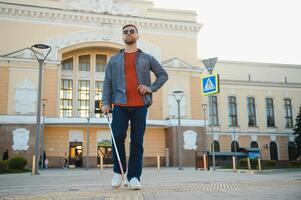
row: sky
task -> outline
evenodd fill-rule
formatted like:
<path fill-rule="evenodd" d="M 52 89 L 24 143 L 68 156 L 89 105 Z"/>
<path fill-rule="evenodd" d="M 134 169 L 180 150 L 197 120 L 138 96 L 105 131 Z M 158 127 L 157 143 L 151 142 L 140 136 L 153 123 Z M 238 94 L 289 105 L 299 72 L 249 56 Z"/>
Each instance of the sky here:
<path fill-rule="evenodd" d="M 256 62 L 273 63 L 294 64 L 301 65 L 301 0 L 183 0 L 153 0 L 154 7 L 162 8 L 190 10 L 194 10 L 198 13 L 197 22 L 203 24 L 198 36 L 198 58 L 204 59 L 217 56 L 219 60 L 247 61 Z"/>

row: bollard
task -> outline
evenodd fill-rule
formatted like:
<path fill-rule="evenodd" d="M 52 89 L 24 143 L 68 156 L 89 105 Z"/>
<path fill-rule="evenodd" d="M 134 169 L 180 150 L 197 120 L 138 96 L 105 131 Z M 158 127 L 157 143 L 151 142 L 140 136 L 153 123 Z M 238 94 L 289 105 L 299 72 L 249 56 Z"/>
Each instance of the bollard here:
<path fill-rule="evenodd" d="M 261 160 L 262 159 L 258 158 L 258 170 L 261 170 Z"/>
<path fill-rule="evenodd" d="M 235 156 L 232 157 L 233 161 L 233 171 L 236 171 L 236 167 Z"/>
<path fill-rule="evenodd" d="M 101 152 L 100 157 L 100 171 L 103 171 L 103 156 Z"/>
<path fill-rule="evenodd" d="M 166 167 L 169 167 L 169 150 L 167 147 L 165 150 L 166 163 Z"/>
<path fill-rule="evenodd" d="M 33 155 L 32 166 L 32 175 L 35 175 L 35 161 L 36 163 L 35 159 L 35 155 Z"/>
<path fill-rule="evenodd" d="M 160 170 L 160 155 L 158 153 L 157 158 L 157 170 Z"/>
<path fill-rule="evenodd" d="M 203 154 L 203 158 L 204 166 L 204 170 L 207 170 L 207 165 L 206 156 L 207 155 Z"/>
<path fill-rule="evenodd" d="M 247 158 L 248 171 L 249 170 L 251 170 L 250 158 Z"/>

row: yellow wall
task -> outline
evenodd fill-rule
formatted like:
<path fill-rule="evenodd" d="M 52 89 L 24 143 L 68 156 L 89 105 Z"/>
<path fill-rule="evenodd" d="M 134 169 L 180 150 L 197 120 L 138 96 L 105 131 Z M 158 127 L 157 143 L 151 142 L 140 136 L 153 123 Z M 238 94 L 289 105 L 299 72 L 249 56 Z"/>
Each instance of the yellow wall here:
<path fill-rule="evenodd" d="M 199 62 L 197 58 L 197 38 L 192 36 L 180 36 L 176 35 L 160 34 L 156 34 L 142 33 L 144 34 L 140 34 L 140 38 L 148 42 L 158 46 L 162 49 L 162 61 L 175 57 L 179 58 L 184 61 L 194 66 L 199 66 Z"/>
<path fill-rule="evenodd" d="M 78 27 L 75 26 L 57 25 L 42 23 L 31 23 L 26 21 L 22 22 L 18 21 L 9 21 L 1 20 L 0 25 L 1 26 L 0 49 L 1 54 L 5 54 L 28 47 L 30 47 L 34 44 L 39 43 L 43 43 L 49 38 L 58 36 L 73 32 L 88 30 L 88 28 Z"/>
<path fill-rule="evenodd" d="M 200 119 L 204 117 L 203 115 L 202 104 L 202 94 L 200 84 L 200 77 L 191 77 L 190 79 L 190 83 L 191 97 L 190 95 L 191 103 L 191 118 L 194 119 Z"/>
<path fill-rule="evenodd" d="M 2 67 L 1 65 L 0 70 L 0 103 L 0 114 L 7 114 L 8 97 L 8 93 L 9 77 L 9 71 L 7 67 Z M 2 63 L 1 64 L 2 66 Z"/>
<path fill-rule="evenodd" d="M 58 91 L 57 93 L 58 85 L 57 86 L 58 79 L 57 74 L 57 70 L 56 68 L 52 69 L 50 68 L 46 68 L 44 72 L 44 79 L 43 84 L 44 82 L 43 89 L 43 99 L 46 99 L 45 106 L 45 115 L 49 117 L 57 117 L 58 115 L 57 111 L 58 109 L 57 110 Z"/>

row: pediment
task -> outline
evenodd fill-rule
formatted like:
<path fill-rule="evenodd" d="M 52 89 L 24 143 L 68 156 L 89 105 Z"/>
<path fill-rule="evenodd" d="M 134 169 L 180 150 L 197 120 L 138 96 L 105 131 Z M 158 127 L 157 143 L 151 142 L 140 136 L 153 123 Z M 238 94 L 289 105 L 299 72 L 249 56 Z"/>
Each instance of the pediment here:
<path fill-rule="evenodd" d="M 33 51 L 28 48 L 27 49 L 21 50 L 14 53 L 8 55 L 7 57 L 14 58 L 29 59 L 34 59 L 35 61 L 36 57 L 33 52 Z M 42 58 L 44 57 L 43 53 L 36 51 L 35 52 L 38 57 L 38 58 Z"/>
<path fill-rule="evenodd" d="M 169 59 L 162 62 L 162 65 L 165 67 L 173 68 L 186 69 L 195 69 L 195 67 L 176 57 Z"/>

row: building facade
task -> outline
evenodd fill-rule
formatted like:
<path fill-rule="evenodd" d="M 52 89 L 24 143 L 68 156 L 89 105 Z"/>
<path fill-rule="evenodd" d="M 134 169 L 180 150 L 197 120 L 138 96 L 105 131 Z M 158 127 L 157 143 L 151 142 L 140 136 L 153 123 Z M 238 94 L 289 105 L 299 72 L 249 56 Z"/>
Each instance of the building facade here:
<path fill-rule="evenodd" d="M 246 62 L 224 61 L 218 61 L 213 72 L 220 74 L 220 93 L 211 97 L 213 101 L 213 135 L 217 151 L 224 152 L 233 152 L 235 148 L 246 147 L 260 148 L 261 152 L 261 156 L 263 160 L 291 160 L 296 159 L 293 129 L 295 124 L 295 120 L 301 108 L 301 83 L 300 79 L 301 69 L 300 65 L 279 64 Z M 209 98 L 204 98 L 203 102 L 209 105 Z M 207 132 L 211 134 L 211 130 L 207 128 Z"/>
<path fill-rule="evenodd" d="M 73 167 L 84 167 L 88 156 L 90 166 L 98 166 L 102 154 L 105 164 L 111 164 L 111 147 L 110 134 L 107 122 L 101 113 L 95 112 L 102 96 L 102 86 L 106 64 L 110 57 L 124 47 L 121 37 L 122 26 L 131 23 L 137 25 L 140 38 L 137 46 L 160 61 L 169 74 L 169 81 L 154 96 L 154 102 L 148 111 L 147 126 L 144 143 L 144 166 L 156 166 L 158 154 L 163 165 L 177 166 L 180 156 L 185 167 L 195 165 L 195 151 L 210 151 L 210 144 L 213 138 L 219 146 L 219 151 L 228 152 L 234 139 L 241 146 L 257 145 L 262 151 L 262 159 L 289 160 L 288 144 L 293 141 L 292 124 L 301 105 L 301 83 L 297 76 L 301 73 L 301 66 L 223 61 L 218 62 L 215 71 L 221 75 L 221 93 L 213 97 L 214 103 L 213 134 L 204 128 L 208 117 L 208 110 L 203 115 L 202 104 L 208 104 L 208 97 L 202 97 L 200 79 L 206 72 L 197 56 L 197 37 L 202 25 L 197 23 L 195 11 L 174 10 L 155 8 L 150 0 L 98 0 L 94 1 L 74 0 L 2 0 L 0 4 L 0 15 L 1 37 L 0 54 L 4 55 L 40 43 L 50 45 L 52 49 L 43 68 L 42 111 L 40 153 L 44 148 L 51 167 L 63 167 L 65 152 L 69 157 L 69 164 Z M 36 130 L 36 119 L 38 84 L 38 62 L 29 49 L 4 57 L 0 57 L 0 145 L 0 153 L 10 149 L 10 156 L 21 155 L 26 157 L 31 165 L 31 160 L 34 153 Z M 184 91 L 184 95 L 180 102 L 180 118 L 181 128 L 178 128 L 178 110 L 177 103 L 172 93 L 179 90 Z M 129 143 L 127 138 L 126 149 Z"/>
<path fill-rule="evenodd" d="M 94 113 L 102 96 L 102 85 L 104 78 L 105 66 L 110 57 L 124 47 L 122 39 L 122 26 L 129 23 L 137 25 L 140 37 L 138 46 L 161 62 L 170 75 L 170 79 L 161 90 L 154 94 L 154 103 L 149 110 L 147 119 L 147 128 L 145 138 L 144 165 L 156 165 L 157 154 L 161 157 L 162 164 L 167 162 L 173 165 L 177 165 L 177 153 L 176 132 L 177 120 L 173 119 L 177 116 L 177 104 L 171 93 L 175 90 L 182 89 L 185 93 L 182 102 L 181 116 L 185 131 L 197 133 L 197 149 L 205 148 L 201 143 L 205 141 L 200 107 L 201 103 L 201 96 L 199 84 L 199 76 L 201 71 L 197 57 L 197 35 L 201 27 L 196 21 L 196 13 L 192 11 L 173 10 L 154 8 L 151 1 L 138 0 L 122 1 L 103 0 L 93 1 L 50 0 L 39 1 L 35 0 L 27 1 L 0 1 L 1 44 L 0 51 L 2 55 L 40 43 L 48 44 L 52 49 L 43 68 L 42 113 L 42 125 L 41 142 L 44 146 L 50 167 L 63 166 L 65 152 L 69 155 L 69 164 L 76 167 L 84 166 L 89 152 L 89 162 L 91 166 L 95 166 L 99 163 L 100 155 L 104 156 L 105 162 L 110 163 L 111 146 L 109 129 L 106 119 L 99 113 Z M 30 50 L 25 50 L 6 57 L 1 57 L 0 65 L 1 89 L 0 105 L 1 137 L 1 153 L 6 149 L 10 149 L 12 154 L 25 156 L 31 164 L 31 158 L 34 152 L 38 80 L 38 63 Z M 194 154 L 194 149 L 182 149 L 185 164 L 192 165 Z"/>

